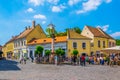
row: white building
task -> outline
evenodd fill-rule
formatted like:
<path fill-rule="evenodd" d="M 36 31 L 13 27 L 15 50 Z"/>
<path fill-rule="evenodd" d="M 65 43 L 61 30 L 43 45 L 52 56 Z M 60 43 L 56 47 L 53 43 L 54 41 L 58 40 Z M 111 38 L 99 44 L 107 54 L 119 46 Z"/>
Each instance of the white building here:
<path fill-rule="evenodd" d="M 31 57 L 35 57 L 35 50 L 37 45 L 39 45 L 43 47 L 44 48 L 42 56 L 44 56 L 45 52 L 45 50 L 51 50 L 51 45 L 52 39 L 50 38 L 42 38 L 44 39 L 40 39 L 34 40 L 29 43 L 28 42 L 28 46 L 27 49 L 28 47 L 29 59 Z M 67 53 L 67 36 L 64 36 L 60 37 L 56 37 L 55 39 L 54 46 L 54 50 L 58 49 L 59 48 L 63 49 L 65 52 L 66 53 Z M 66 55 L 67 57 L 67 54 L 65 54 Z"/>

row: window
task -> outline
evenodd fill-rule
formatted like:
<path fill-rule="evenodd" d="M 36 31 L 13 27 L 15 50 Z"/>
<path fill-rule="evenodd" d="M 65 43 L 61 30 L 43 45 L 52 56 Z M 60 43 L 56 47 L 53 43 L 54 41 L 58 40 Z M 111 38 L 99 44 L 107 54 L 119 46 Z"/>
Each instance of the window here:
<path fill-rule="evenodd" d="M 21 42 L 22 47 L 24 42 L 22 41 L 21 41 Z"/>
<path fill-rule="evenodd" d="M 105 48 L 105 41 L 103 41 L 103 48 Z"/>
<path fill-rule="evenodd" d="M 77 43 L 75 42 L 73 42 L 73 48 L 77 49 L 75 48 L 77 48 Z"/>
<path fill-rule="evenodd" d="M 98 46 L 100 49 L 100 41 L 98 41 Z"/>
<path fill-rule="evenodd" d="M 85 49 L 86 47 L 86 43 L 82 43 L 82 48 Z"/>
<path fill-rule="evenodd" d="M 26 45 L 26 41 L 24 41 L 24 47 Z"/>
<path fill-rule="evenodd" d="M 18 48 L 20 46 L 20 42 L 18 42 Z"/>
<path fill-rule="evenodd" d="M 112 47 L 116 46 L 115 45 L 114 41 L 112 44 Z"/>
<path fill-rule="evenodd" d="M 16 47 L 18 47 L 17 41 L 16 43 Z"/>
<path fill-rule="evenodd" d="M 109 47 L 111 47 L 111 42 L 109 42 Z"/>
<path fill-rule="evenodd" d="M 94 47 L 94 43 L 91 43 L 91 47 Z"/>

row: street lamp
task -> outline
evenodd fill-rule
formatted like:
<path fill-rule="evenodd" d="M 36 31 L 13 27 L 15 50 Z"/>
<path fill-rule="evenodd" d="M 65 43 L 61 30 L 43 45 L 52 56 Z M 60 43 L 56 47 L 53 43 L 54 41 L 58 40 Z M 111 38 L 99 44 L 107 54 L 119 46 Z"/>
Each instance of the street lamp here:
<path fill-rule="evenodd" d="M 54 45 L 55 33 L 55 28 L 54 30 L 55 26 L 56 25 L 53 25 L 52 23 L 48 25 L 50 36 L 52 39 L 51 47 L 52 49 L 52 55 L 54 52 Z"/>

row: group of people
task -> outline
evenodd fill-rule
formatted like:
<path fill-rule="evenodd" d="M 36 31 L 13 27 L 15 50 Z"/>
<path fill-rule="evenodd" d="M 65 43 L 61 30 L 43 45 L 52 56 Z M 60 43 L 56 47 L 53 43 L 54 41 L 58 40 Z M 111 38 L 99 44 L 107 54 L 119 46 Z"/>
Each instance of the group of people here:
<path fill-rule="evenodd" d="M 90 56 L 86 55 L 76 56 L 75 55 L 71 57 L 71 64 L 75 65 L 79 65 L 84 66 L 87 64 L 91 64 L 104 65 L 110 65 L 111 66 L 116 65 L 120 65 L 120 55 L 118 54 L 111 54 L 108 56 L 102 55 L 98 55 L 94 56 L 96 55 Z"/>
<path fill-rule="evenodd" d="M 100 65 L 108 65 L 112 66 L 116 65 L 120 65 L 120 54 L 110 54 L 109 56 L 101 55 L 95 55 L 89 56 L 84 54 L 80 56 L 75 56 L 77 55 L 71 56 L 71 58 L 70 59 L 66 58 L 66 59 L 62 57 L 59 56 L 59 58 L 57 55 L 51 56 L 54 58 L 49 58 L 51 59 L 47 61 L 50 63 L 54 63 L 56 65 L 61 63 L 59 62 L 64 62 L 66 60 L 70 61 L 72 65 L 77 65 L 86 66 L 86 64 L 90 64 L 95 65 L 93 64 Z M 21 64 L 26 64 L 26 62 L 27 58 L 23 56 L 21 56 L 20 61 Z M 37 58 L 34 60 L 34 59 L 32 56 L 30 60 L 32 61 L 30 62 L 35 62 L 33 61 L 37 62 L 35 60 L 37 60 L 41 62 L 43 60 L 41 58 L 37 59 Z"/>

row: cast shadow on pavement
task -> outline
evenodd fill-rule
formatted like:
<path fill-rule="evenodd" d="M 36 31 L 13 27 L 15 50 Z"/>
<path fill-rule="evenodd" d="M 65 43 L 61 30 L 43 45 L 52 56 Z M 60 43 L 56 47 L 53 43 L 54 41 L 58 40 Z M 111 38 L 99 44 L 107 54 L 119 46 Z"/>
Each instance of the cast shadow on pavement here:
<path fill-rule="evenodd" d="M 17 61 L 9 60 L 0 60 L 0 71 L 15 71 L 22 70 L 17 66 L 18 62 Z"/>

